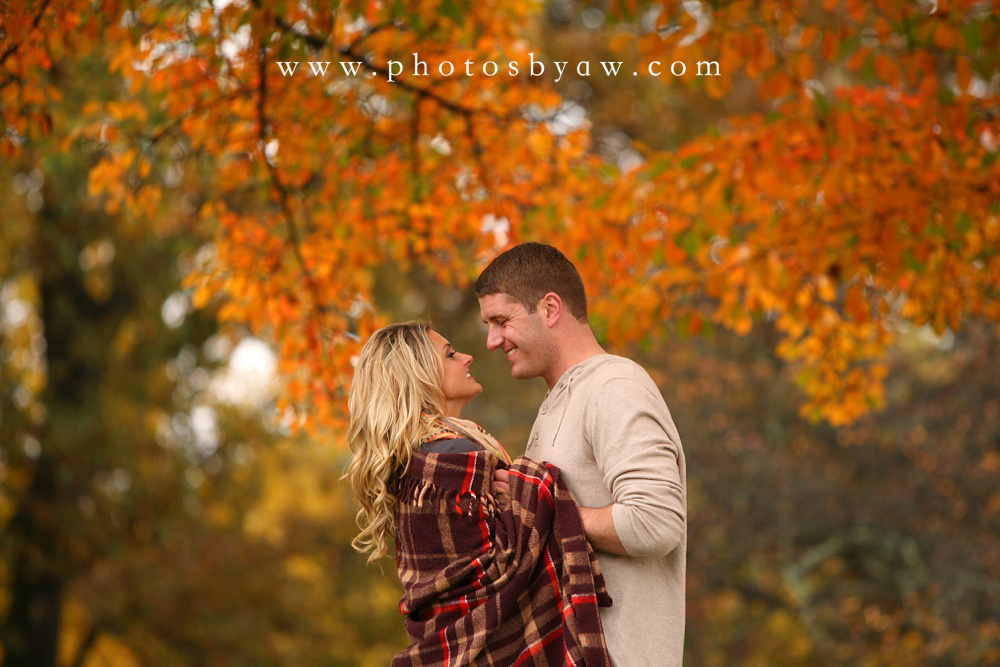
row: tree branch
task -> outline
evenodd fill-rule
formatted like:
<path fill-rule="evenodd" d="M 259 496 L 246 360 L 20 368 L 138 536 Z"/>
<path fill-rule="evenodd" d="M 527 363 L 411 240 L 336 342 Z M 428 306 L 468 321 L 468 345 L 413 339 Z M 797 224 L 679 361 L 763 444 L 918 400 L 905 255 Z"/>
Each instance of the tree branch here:
<path fill-rule="evenodd" d="M 28 35 L 39 26 L 42 17 L 49 5 L 51 0 L 43 0 L 43 1 L 32 23 L 31 28 L 27 31 Z M 20 45 L 19 43 L 12 43 L 4 52 L 0 57 L 0 66 L 12 55 L 16 52 Z"/>
<path fill-rule="evenodd" d="M 389 70 L 374 63 L 358 51 L 364 41 L 376 33 L 393 28 L 405 31 L 406 26 L 395 21 L 374 26 L 357 37 L 347 46 L 335 49 L 339 54 L 360 62 L 365 70 L 379 74 L 388 79 L 390 75 Z M 430 89 L 420 87 L 394 77 L 392 85 L 423 98 L 431 100 L 441 107 L 460 115 L 481 114 L 502 120 L 506 118 L 486 109 L 469 107 L 443 97 Z M 275 17 L 275 24 L 278 28 L 302 40 L 316 51 L 330 46 L 329 38 L 299 30 L 280 17 Z"/>
<path fill-rule="evenodd" d="M 330 310 L 323 302 L 316 280 L 302 253 L 301 235 L 290 203 L 291 197 L 289 190 L 282 180 L 276 165 L 266 154 L 268 124 L 265 110 L 267 93 L 266 76 L 266 51 L 264 45 L 260 47 L 258 100 L 257 104 L 258 122 L 258 138 L 263 161 L 267 168 L 274 187 L 279 196 L 280 204 L 288 236 L 288 243 L 299 266 L 306 284 L 306 288 L 312 300 L 312 307 L 310 311 L 310 317 L 316 325 L 316 340 L 322 354 L 326 355 L 326 349 L 322 344 L 324 327 L 319 315 Z M 346 387 L 346 380 L 337 371 L 341 381 Z M 328 386 L 324 388 L 332 398 L 333 393 Z M 336 368 L 331 362 L 330 367 Z"/>

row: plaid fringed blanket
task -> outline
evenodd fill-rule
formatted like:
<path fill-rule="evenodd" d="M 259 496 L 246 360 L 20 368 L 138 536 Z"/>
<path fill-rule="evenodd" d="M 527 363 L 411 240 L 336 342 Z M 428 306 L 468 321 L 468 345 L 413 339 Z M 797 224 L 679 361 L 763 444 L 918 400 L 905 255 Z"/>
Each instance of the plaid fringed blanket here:
<path fill-rule="evenodd" d="M 484 451 L 458 454 L 415 453 L 399 487 L 396 519 L 397 569 L 405 592 L 399 604 L 412 645 L 395 656 L 392 667 L 443 665 L 531 666 L 554 665 L 610 665 L 597 607 L 611 605 L 595 556 L 584 536 L 578 512 L 555 467 L 519 457 L 510 464 L 510 501 L 502 508 L 490 490 L 497 457 Z"/>

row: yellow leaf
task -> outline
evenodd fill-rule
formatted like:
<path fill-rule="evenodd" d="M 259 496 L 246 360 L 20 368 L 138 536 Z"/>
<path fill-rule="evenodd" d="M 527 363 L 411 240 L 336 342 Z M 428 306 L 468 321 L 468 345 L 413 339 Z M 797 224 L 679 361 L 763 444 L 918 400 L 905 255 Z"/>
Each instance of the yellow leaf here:
<path fill-rule="evenodd" d="M 207 304 L 212 295 L 212 291 L 207 287 L 209 286 L 203 284 L 198 286 L 194 291 L 191 298 L 192 305 L 196 308 L 202 308 Z"/>
<path fill-rule="evenodd" d="M 832 282 L 827 276 L 820 276 L 817 282 L 817 291 L 820 299 L 826 302 L 832 302 L 835 297 L 835 290 Z"/>
<path fill-rule="evenodd" d="M 709 98 L 717 100 L 721 99 L 729 92 L 729 77 L 724 75 L 718 76 L 708 76 L 703 79 L 704 85 L 704 91 Z"/>

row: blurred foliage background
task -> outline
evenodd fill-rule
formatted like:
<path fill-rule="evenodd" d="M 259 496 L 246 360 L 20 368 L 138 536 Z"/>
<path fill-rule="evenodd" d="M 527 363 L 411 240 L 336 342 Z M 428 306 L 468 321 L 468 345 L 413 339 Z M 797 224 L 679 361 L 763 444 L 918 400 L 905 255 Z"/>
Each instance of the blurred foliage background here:
<path fill-rule="evenodd" d="M 101 5 L 85 3 L 62 16 L 66 45 L 46 49 L 49 91 L 35 94 L 25 82 L 31 68 L 3 70 L 5 129 L 0 175 L 0 660 L 3 667 L 384 665 L 404 642 L 393 563 L 372 569 L 350 549 L 354 512 L 342 474 L 346 462 L 341 433 L 334 428 L 299 431 L 278 398 L 277 331 L 219 316 L 219 301 L 195 309 L 189 277 L 217 239 L 215 227 L 190 212 L 204 207 L 214 162 L 189 160 L 180 147 L 155 167 L 167 185 L 149 217 L 108 205 L 93 185 L 106 145 L 79 129 L 91 102 L 127 104 L 137 99 L 113 69 L 117 45 L 102 41 Z M 971 316 L 956 330 L 897 324 L 897 340 L 885 351 L 885 406 L 840 426 L 804 418 L 798 370 L 775 352 L 783 334 L 766 318 L 742 336 L 723 326 L 690 331 L 671 322 L 629 343 L 608 336 L 608 321 L 596 320 L 597 334 L 611 350 L 642 362 L 660 386 L 681 432 L 688 461 L 690 518 L 686 663 L 696 666 L 983 665 L 1000 663 L 1000 341 L 995 322 Z M 608 164 L 627 167 L 639 144 L 668 152 L 733 117 L 770 110 L 751 83 L 736 81 L 724 96 L 650 80 L 565 78 L 553 90 L 584 110 L 593 152 Z M 469 289 L 419 261 L 377 265 L 370 291 L 383 321 L 428 317 L 461 350 L 475 355 L 472 371 L 486 389 L 466 412 L 519 454 L 545 390 L 542 381 L 515 382 L 502 355 L 486 353 L 476 300 Z M 551 60 L 612 59 L 621 25 L 608 5 L 556 0 L 532 6 L 534 49 Z M 0 59 L 15 62 L 21 18 L 57 10 L 44 3 L 5 3 L 0 12 Z M 145 99 L 153 124 L 171 123 L 170 111 Z M 600 276 L 584 275 L 594 299 L 610 297 Z M 456 238 L 456 252 L 474 266 L 475 243 Z M 996 93 L 995 70 L 977 72 Z M 521 238 L 550 239 L 525 227 Z M 582 250 L 600 253 L 600 237 Z M 72 33 L 89 47 L 75 51 Z"/>

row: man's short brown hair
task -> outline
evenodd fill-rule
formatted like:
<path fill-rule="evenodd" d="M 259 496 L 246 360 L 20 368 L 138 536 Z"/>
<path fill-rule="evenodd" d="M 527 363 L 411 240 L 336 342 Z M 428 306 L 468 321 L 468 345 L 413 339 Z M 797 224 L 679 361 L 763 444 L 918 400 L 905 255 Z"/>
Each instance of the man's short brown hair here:
<path fill-rule="evenodd" d="M 571 314 L 579 321 L 587 321 L 586 295 L 581 277 L 573 264 L 563 253 L 553 246 L 535 242 L 528 242 L 513 247 L 497 256 L 482 272 L 475 283 L 474 290 L 478 298 L 497 293 L 507 294 L 526 308 L 530 312 L 535 312 L 539 302 L 546 293 L 553 292 L 559 296 Z"/>

